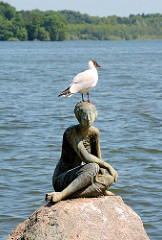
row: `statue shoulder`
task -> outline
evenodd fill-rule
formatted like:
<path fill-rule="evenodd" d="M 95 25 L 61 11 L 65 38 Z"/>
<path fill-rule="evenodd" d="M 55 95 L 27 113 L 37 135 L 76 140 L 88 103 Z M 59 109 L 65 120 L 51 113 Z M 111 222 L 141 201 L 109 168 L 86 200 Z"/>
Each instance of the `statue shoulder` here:
<path fill-rule="evenodd" d="M 75 134 L 76 132 L 76 125 L 72 126 L 66 129 L 64 133 L 64 137 L 68 137 L 68 139 L 70 135 L 71 136 Z"/>
<path fill-rule="evenodd" d="M 93 135 L 99 136 L 99 130 L 95 127 L 91 126 L 89 130 L 89 133 Z"/>

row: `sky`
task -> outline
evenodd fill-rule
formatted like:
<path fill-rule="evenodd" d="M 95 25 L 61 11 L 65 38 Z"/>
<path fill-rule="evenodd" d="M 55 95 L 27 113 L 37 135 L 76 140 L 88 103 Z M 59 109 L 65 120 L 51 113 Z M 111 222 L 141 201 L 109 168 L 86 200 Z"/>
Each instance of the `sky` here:
<path fill-rule="evenodd" d="M 128 16 L 131 14 L 140 14 L 145 13 L 143 14 L 154 13 L 162 13 L 162 0 L 77 0 L 24 0 L 4 0 L 2 1 L 8 3 L 11 5 L 15 7 L 17 11 L 24 10 L 28 10 L 39 9 L 43 11 L 48 10 L 52 10 L 56 11 L 65 9 L 70 10 L 78 11 L 82 13 L 87 13 L 92 16 L 99 16 L 99 17 L 115 15 L 120 16 Z"/>

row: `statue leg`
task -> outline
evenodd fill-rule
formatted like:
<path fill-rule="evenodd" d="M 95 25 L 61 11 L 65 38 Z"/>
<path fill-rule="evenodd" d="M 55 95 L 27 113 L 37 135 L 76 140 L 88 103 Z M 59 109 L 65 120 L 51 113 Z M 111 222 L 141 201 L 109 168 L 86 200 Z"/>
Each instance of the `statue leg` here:
<path fill-rule="evenodd" d="M 106 196 L 114 196 L 114 194 L 107 190 L 112 184 L 114 180 L 114 178 L 110 175 L 106 175 L 96 174 L 98 175 L 94 178 L 94 182 L 89 186 L 82 189 L 75 193 L 71 196 L 70 196 L 71 198 L 86 197 L 94 197 L 98 196 L 102 194 Z"/>
<path fill-rule="evenodd" d="M 99 165 L 95 163 L 88 163 L 90 164 L 86 164 L 83 166 L 76 172 L 75 173 L 74 177 L 75 177 L 71 182 L 63 191 L 59 192 L 55 192 L 46 195 L 46 201 L 58 202 L 59 201 L 68 197 L 81 189 L 85 188 L 87 186 L 91 185 L 93 182 L 94 177 L 98 174 L 99 170 Z M 68 174 L 70 174 L 70 170 L 66 177 L 68 180 Z"/>

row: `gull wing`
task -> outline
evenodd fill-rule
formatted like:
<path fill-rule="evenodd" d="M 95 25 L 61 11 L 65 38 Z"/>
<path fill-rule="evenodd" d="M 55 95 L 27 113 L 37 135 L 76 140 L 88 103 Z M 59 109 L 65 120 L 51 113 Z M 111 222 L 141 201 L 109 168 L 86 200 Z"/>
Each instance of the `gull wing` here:
<path fill-rule="evenodd" d="M 90 70 L 87 70 L 83 72 L 78 74 L 79 75 L 76 75 L 69 87 L 70 87 L 70 92 L 73 93 L 79 92 L 93 87 L 97 81 L 97 76 L 94 72 Z"/>

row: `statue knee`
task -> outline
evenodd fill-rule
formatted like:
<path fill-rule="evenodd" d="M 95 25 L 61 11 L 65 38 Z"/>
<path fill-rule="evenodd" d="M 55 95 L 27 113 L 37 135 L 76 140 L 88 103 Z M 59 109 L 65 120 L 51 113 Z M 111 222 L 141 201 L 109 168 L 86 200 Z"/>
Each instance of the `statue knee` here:
<path fill-rule="evenodd" d="M 106 175 L 105 178 L 106 176 L 106 182 L 110 187 L 112 185 L 114 181 L 114 177 L 110 175 Z"/>
<path fill-rule="evenodd" d="M 100 169 L 98 164 L 94 163 L 91 163 L 83 165 L 77 173 L 76 176 L 76 178 L 81 177 L 81 183 L 84 179 L 89 182 L 87 183 L 90 184 L 94 182 L 94 179 L 97 175 L 99 171 L 99 169 Z"/>
<path fill-rule="evenodd" d="M 98 164 L 96 163 L 87 163 L 89 164 L 85 164 L 79 172 L 79 176 L 81 174 L 86 174 L 87 177 L 89 174 L 90 177 L 94 177 L 99 173 L 99 169 L 100 169 Z"/>
<path fill-rule="evenodd" d="M 107 188 L 111 186 L 114 181 L 114 177 L 113 177 L 110 175 L 102 175 L 98 174 L 96 177 L 95 181 L 98 183 L 99 183 L 103 185 Z"/>
<path fill-rule="evenodd" d="M 88 169 L 88 171 L 92 176 L 96 176 L 99 172 L 99 168 L 100 169 L 98 164 L 96 163 L 88 163 L 90 164 L 86 164 Z"/>

